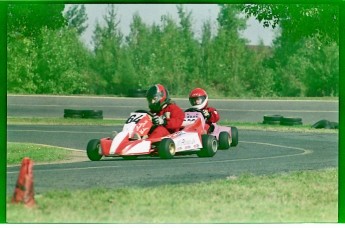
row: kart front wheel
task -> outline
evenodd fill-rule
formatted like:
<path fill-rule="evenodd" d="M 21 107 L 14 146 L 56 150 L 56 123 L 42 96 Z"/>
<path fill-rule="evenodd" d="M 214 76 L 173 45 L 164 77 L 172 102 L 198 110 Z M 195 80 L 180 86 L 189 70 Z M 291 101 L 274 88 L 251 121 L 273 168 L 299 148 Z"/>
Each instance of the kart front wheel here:
<path fill-rule="evenodd" d="M 172 139 L 168 138 L 164 138 L 160 143 L 158 151 L 159 157 L 165 159 L 172 159 L 174 157 L 176 150 L 175 144 Z"/>
<path fill-rule="evenodd" d="M 87 146 L 87 154 L 88 158 L 92 161 L 99 161 L 102 157 L 100 145 L 100 140 L 98 139 L 93 139 L 91 140 L 90 140 Z"/>
<path fill-rule="evenodd" d="M 219 148 L 220 150 L 224 150 L 229 149 L 232 142 L 231 143 L 231 139 L 230 136 L 228 132 L 224 131 L 225 132 L 220 132 L 219 137 Z"/>
<path fill-rule="evenodd" d="M 238 142 L 238 129 L 235 127 L 231 127 L 231 133 L 232 141 L 231 146 L 233 147 L 237 146 Z"/>
<path fill-rule="evenodd" d="M 211 136 L 213 135 L 209 135 L 205 134 L 207 135 L 202 135 L 202 144 L 203 148 L 199 151 L 197 152 L 197 156 L 200 157 L 212 157 L 216 154 L 218 146 L 218 142 L 216 138 L 217 137 Z"/>

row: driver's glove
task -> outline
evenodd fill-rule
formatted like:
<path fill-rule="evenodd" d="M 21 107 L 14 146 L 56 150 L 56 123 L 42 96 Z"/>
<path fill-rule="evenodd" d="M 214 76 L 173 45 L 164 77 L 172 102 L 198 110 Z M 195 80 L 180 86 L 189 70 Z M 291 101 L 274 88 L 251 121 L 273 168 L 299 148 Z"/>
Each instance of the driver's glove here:
<path fill-rule="evenodd" d="M 163 114 L 162 116 L 154 116 L 152 117 L 152 121 L 154 125 L 165 125 L 166 123 L 166 118 Z"/>
<path fill-rule="evenodd" d="M 204 117 L 204 118 L 209 119 L 211 115 L 208 111 L 209 110 L 204 109 L 203 111 L 202 109 L 202 113 Z"/>

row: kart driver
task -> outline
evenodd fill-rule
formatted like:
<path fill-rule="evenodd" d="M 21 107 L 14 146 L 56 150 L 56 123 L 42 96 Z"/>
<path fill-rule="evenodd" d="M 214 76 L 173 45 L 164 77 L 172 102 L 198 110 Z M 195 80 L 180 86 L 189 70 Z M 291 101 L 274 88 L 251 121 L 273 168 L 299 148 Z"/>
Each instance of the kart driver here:
<path fill-rule="evenodd" d="M 193 108 L 200 110 L 206 120 L 205 129 L 208 132 L 212 132 L 214 128 L 213 124 L 211 123 L 216 123 L 220 118 L 219 114 L 216 109 L 212 107 L 208 107 L 208 96 L 205 90 L 200 88 L 195 88 L 190 92 L 189 97 L 189 101 Z"/>
<path fill-rule="evenodd" d="M 177 131 L 181 128 L 185 116 L 183 110 L 174 102 L 170 100 L 169 93 L 167 89 L 161 84 L 156 84 L 148 89 L 146 96 L 148 103 L 149 108 L 151 112 L 155 114 L 152 119 L 154 125 L 151 129 L 149 134 L 149 138 L 154 138 L 163 137 Z"/>

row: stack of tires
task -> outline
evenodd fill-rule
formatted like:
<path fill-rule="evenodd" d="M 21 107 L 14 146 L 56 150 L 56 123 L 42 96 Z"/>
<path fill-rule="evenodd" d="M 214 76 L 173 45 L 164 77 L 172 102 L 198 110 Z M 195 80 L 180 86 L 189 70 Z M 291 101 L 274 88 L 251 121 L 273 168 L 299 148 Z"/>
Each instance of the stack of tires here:
<path fill-rule="evenodd" d="M 337 122 L 333 122 L 326 120 L 321 120 L 317 122 L 311 126 L 311 128 L 320 129 L 324 128 L 325 129 L 339 129 L 339 124 Z"/>
<path fill-rule="evenodd" d="M 80 110 L 68 109 L 64 109 L 64 118 L 76 118 L 93 119 L 103 119 L 103 111 L 101 110 Z"/>
<path fill-rule="evenodd" d="M 284 117 L 280 115 L 264 115 L 264 117 L 263 124 L 280 125 L 291 126 L 300 125 L 304 124 L 302 122 L 302 118 L 296 117 Z"/>

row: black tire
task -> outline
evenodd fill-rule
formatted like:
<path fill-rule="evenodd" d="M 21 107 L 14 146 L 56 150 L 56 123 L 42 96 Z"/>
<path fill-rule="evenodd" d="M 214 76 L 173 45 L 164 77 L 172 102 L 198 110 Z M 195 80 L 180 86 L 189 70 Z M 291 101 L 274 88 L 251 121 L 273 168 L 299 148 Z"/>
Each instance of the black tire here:
<path fill-rule="evenodd" d="M 330 129 L 339 129 L 339 123 L 337 122 L 330 122 Z"/>
<path fill-rule="evenodd" d="M 231 147 L 236 147 L 238 144 L 239 138 L 238 133 L 238 129 L 235 127 L 231 127 L 231 134 L 232 140 Z"/>
<path fill-rule="evenodd" d="M 103 116 L 83 116 L 84 119 L 103 119 Z"/>
<path fill-rule="evenodd" d="M 321 120 L 317 122 L 311 126 L 311 128 L 320 129 L 324 128 L 325 129 L 338 129 L 339 125 L 337 122 L 333 122 L 326 120 Z"/>
<path fill-rule="evenodd" d="M 317 122 L 310 127 L 312 128 L 319 129 L 326 128 L 324 129 L 330 128 L 330 121 L 326 120 L 321 120 Z"/>
<path fill-rule="evenodd" d="M 87 154 L 88 158 L 92 161 L 99 161 L 102 157 L 104 155 L 99 154 L 100 146 L 100 140 L 98 139 L 93 139 L 89 141 L 87 147 Z"/>
<path fill-rule="evenodd" d="M 281 120 L 281 125 L 290 126 L 298 125 L 302 125 L 302 118 L 294 117 L 283 117 Z"/>
<path fill-rule="evenodd" d="M 159 145 L 158 152 L 160 158 L 165 159 L 172 159 L 174 157 L 176 150 L 175 144 L 172 139 L 168 138 L 164 138 L 160 143 Z"/>
<path fill-rule="evenodd" d="M 263 123 L 263 124 L 278 125 L 279 125 L 281 120 L 284 117 L 280 115 L 264 115 L 263 120 L 264 118 Z"/>
<path fill-rule="evenodd" d="M 147 90 L 139 89 L 132 89 L 128 90 L 128 97 L 146 97 Z"/>
<path fill-rule="evenodd" d="M 268 121 L 264 120 L 263 123 L 264 124 L 274 125 L 278 125 L 282 122 L 280 121 Z"/>
<path fill-rule="evenodd" d="M 282 121 L 280 120 L 284 117 L 281 115 L 264 115 L 264 121 Z"/>
<path fill-rule="evenodd" d="M 82 111 L 83 115 L 83 118 L 92 119 L 103 119 L 103 111 L 101 110 L 84 110 Z"/>
<path fill-rule="evenodd" d="M 64 114 L 64 118 L 83 118 L 83 116 L 78 114 Z"/>
<path fill-rule="evenodd" d="M 64 109 L 64 118 L 81 118 L 83 117 L 83 113 L 82 110 L 65 109 Z"/>
<path fill-rule="evenodd" d="M 82 115 L 83 113 L 83 111 L 81 110 L 68 109 L 64 109 L 64 114 L 71 115 L 75 114 L 78 115 Z"/>
<path fill-rule="evenodd" d="M 281 125 L 286 126 L 292 126 L 303 125 L 303 123 L 301 122 L 281 122 Z"/>
<path fill-rule="evenodd" d="M 210 135 L 205 134 L 207 135 L 202 135 L 202 142 L 203 148 L 197 152 L 197 156 L 200 157 L 212 157 L 216 154 L 218 147 L 218 142 L 217 140 L 214 136 Z"/>
<path fill-rule="evenodd" d="M 231 144 L 231 140 L 230 136 L 228 132 L 220 132 L 219 137 L 219 144 L 218 149 L 220 150 L 224 150 L 229 149 Z"/>

